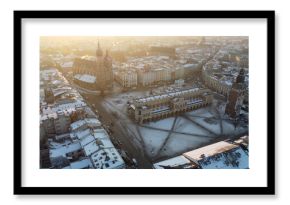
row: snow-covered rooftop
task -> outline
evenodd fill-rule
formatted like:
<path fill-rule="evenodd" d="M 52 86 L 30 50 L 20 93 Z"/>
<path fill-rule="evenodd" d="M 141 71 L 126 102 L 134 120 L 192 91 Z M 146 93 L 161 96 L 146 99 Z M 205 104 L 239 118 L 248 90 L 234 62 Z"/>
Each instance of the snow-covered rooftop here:
<path fill-rule="evenodd" d="M 211 157 L 207 157 L 203 159 L 198 162 L 201 168 L 206 169 L 245 169 L 249 168 L 248 157 L 248 156 L 245 152 L 241 147 L 239 147 L 233 149 L 229 151 L 218 154 Z"/>
<path fill-rule="evenodd" d="M 102 149 L 91 155 L 91 160 L 95 168 L 104 169 L 111 169 L 122 168 L 126 165 L 125 164 L 123 160 L 115 148 L 105 148 L 107 149 Z"/>
<path fill-rule="evenodd" d="M 58 115 L 62 114 L 67 115 L 73 114 L 71 113 L 75 111 L 76 111 L 77 108 L 81 108 L 86 106 L 86 103 L 82 101 L 78 100 L 74 101 L 76 102 L 69 103 L 65 103 L 52 106 L 43 106 L 41 113 L 40 121 L 52 118 L 56 119 Z"/>
<path fill-rule="evenodd" d="M 85 74 L 76 74 L 74 77 L 74 78 L 87 83 L 95 83 L 96 81 L 96 77 L 91 75 Z"/>
<path fill-rule="evenodd" d="M 199 65 L 197 64 L 187 64 L 183 65 L 183 68 L 188 69 L 193 69 L 197 67 Z"/>
<path fill-rule="evenodd" d="M 70 135 L 73 140 L 79 140 L 79 142 L 84 151 L 85 155 L 89 156 L 98 151 L 102 149 L 113 148 L 114 148 L 114 146 L 111 141 L 108 134 L 107 133 L 104 129 L 98 129 L 86 128 L 88 129 L 80 130 L 71 133 Z M 78 121 L 81 127 L 86 120 Z"/>
<path fill-rule="evenodd" d="M 182 155 L 162 161 L 154 164 L 154 168 L 159 169 L 165 169 L 184 168 L 182 169 L 191 168 L 214 169 L 245 169 L 249 168 L 248 157 L 248 152 L 241 147 L 237 145 L 222 141 L 221 142 L 215 143 L 192 151 L 184 153 Z"/>
<path fill-rule="evenodd" d="M 60 91 L 53 92 L 53 93 L 55 97 L 58 96 L 59 96 L 67 92 L 66 90 L 58 90 Z"/>
<path fill-rule="evenodd" d="M 101 126 L 101 122 L 98 119 L 94 118 L 85 118 L 87 119 L 80 120 L 75 122 L 70 125 L 71 131 L 76 131 L 83 128 L 85 129 L 89 127 L 92 128 L 96 128 Z"/>
<path fill-rule="evenodd" d="M 87 156 L 89 156 L 100 149 L 100 148 L 95 140 L 85 145 L 83 148 L 86 155 Z"/>
<path fill-rule="evenodd" d="M 72 140 L 76 139 L 80 140 L 86 136 L 91 134 L 91 130 L 88 128 L 89 129 L 80 130 L 75 132 L 71 132 L 70 135 L 71 139 L 74 139 Z"/>
<path fill-rule="evenodd" d="M 177 168 L 181 168 L 179 167 L 186 168 L 192 168 L 197 167 L 197 165 L 193 163 L 189 160 L 183 156 L 181 156 L 183 155 L 172 158 L 156 163 L 153 165 L 155 169 L 160 169 Z"/>
<path fill-rule="evenodd" d="M 213 169 L 225 169 L 230 168 L 228 169 L 237 168 L 244 168 L 244 169 L 249 167 L 248 162 L 248 156 L 246 152 L 240 147 L 237 145 L 228 142 L 222 141 L 191 151 L 185 153 L 182 155 L 192 161 L 196 162 L 202 167 L 200 168 Z"/>
<path fill-rule="evenodd" d="M 108 148 L 113 148 L 114 146 L 110 140 L 109 138 L 97 139 L 93 139 L 89 136 L 85 138 L 85 141 L 88 142 L 90 140 L 94 140 L 89 143 L 85 145 L 84 145 L 83 149 L 84 149 L 86 156 L 89 156 L 95 152 L 101 149 Z M 85 142 L 83 143 L 85 144 Z"/>
<path fill-rule="evenodd" d="M 75 62 L 72 61 L 67 61 L 69 62 L 65 62 L 61 65 L 62 67 L 63 68 L 72 68 L 73 67 L 73 63 Z"/>
<path fill-rule="evenodd" d="M 92 142 L 96 140 L 95 139 L 93 135 L 88 135 L 84 137 L 80 140 L 81 147 L 82 146 L 83 147 Z"/>
<path fill-rule="evenodd" d="M 97 139 L 109 138 L 108 134 L 107 134 L 106 130 L 102 129 L 95 129 L 93 133 L 94 137 Z"/>
<path fill-rule="evenodd" d="M 85 55 L 86 56 L 82 56 L 81 59 L 91 61 L 96 61 L 96 57 L 95 56 L 91 56 Z"/>
<path fill-rule="evenodd" d="M 42 113 L 45 114 L 53 113 L 58 111 L 65 110 L 66 110 L 84 107 L 86 106 L 86 103 L 81 100 L 75 100 L 74 102 L 58 104 L 52 107 L 46 107 L 42 109 Z"/>
<path fill-rule="evenodd" d="M 91 159 L 82 159 L 82 160 L 74 162 L 72 162 L 69 166 L 62 168 L 65 169 L 81 169 L 92 168 L 93 166 L 90 160 Z"/>
<path fill-rule="evenodd" d="M 156 95 L 140 98 L 135 100 L 137 103 L 143 103 L 159 99 L 167 98 L 171 97 L 175 97 L 186 94 L 191 93 L 193 93 L 199 90 L 199 88 L 192 88 L 190 89 L 189 89 L 178 91 Z"/>
<path fill-rule="evenodd" d="M 49 119 L 57 119 L 57 113 L 48 113 L 50 114 L 45 114 L 40 116 L 40 121 L 46 120 Z"/>
<path fill-rule="evenodd" d="M 59 71 L 55 68 L 53 68 L 49 69 L 41 70 L 40 73 L 41 77 L 43 77 L 57 74 L 58 72 Z"/>
<path fill-rule="evenodd" d="M 64 144 L 64 145 L 55 149 L 50 149 L 50 157 L 52 158 L 60 156 L 62 156 L 66 157 L 66 154 L 74 152 L 80 150 L 82 148 L 80 144 L 81 143 L 75 142 L 77 143 L 74 143 L 67 145 Z"/>
<path fill-rule="evenodd" d="M 215 155 L 232 149 L 237 147 L 239 146 L 223 141 L 222 141 L 206 146 L 187 152 L 183 154 L 184 156 L 193 160 L 199 160 L 203 158 L 202 156 L 204 155 L 207 157 Z"/>

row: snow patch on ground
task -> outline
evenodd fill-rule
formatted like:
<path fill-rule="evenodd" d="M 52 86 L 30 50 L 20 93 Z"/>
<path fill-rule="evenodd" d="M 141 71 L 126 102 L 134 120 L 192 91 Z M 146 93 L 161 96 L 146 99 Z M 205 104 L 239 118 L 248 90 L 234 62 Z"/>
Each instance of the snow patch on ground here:
<path fill-rule="evenodd" d="M 201 117 L 210 118 L 208 117 L 213 117 L 213 115 L 209 112 L 208 108 L 200 108 L 202 109 L 193 110 L 195 111 L 188 112 L 188 115 L 196 116 Z"/>
<path fill-rule="evenodd" d="M 168 132 L 163 131 L 153 130 L 146 128 L 140 128 L 141 133 L 143 137 L 143 141 L 144 141 L 147 153 L 150 156 L 155 156 L 162 145 L 166 139 L 168 135 Z"/>
<path fill-rule="evenodd" d="M 191 136 L 180 134 L 172 134 L 171 138 L 168 140 L 163 150 L 161 150 L 160 155 L 160 157 L 165 156 L 173 156 L 179 153 L 187 151 L 190 149 L 193 149 L 198 148 L 209 141 L 209 138 L 205 137 L 199 137 Z"/>
<path fill-rule="evenodd" d="M 217 135 L 219 135 L 221 132 L 220 125 L 220 121 L 216 119 L 212 118 L 210 119 L 211 121 L 211 123 L 206 122 L 206 118 L 202 119 L 204 118 L 195 118 L 191 117 L 191 119 L 192 119 L 199 124 L 209 130 Z"/>
<path fill-rule="evenodd" d="M 170 118 L 163 119 L 155 122 L 151 122 L 144 125 L 147 125 L 151 127 L 164 129 L 169 130 L 171 129 L 174 119 L 174 117 L 170 117 Z"/>
<path fill-rule="evenodd" d="M 194 124 L 188 120 L 182 118 L 178 118 L 177 122 L 176 120 L 175 131 L 187 133 L 201 135 L 209 135 L 209 133 L 203 129 L 198 126 Z"/>
<path fill-rule="evenodd" d="M 228 135 L 236 132 L 234 125 L 224 120 L 223 120 L 222 124 L 223 128 L 223 134 Z"/>

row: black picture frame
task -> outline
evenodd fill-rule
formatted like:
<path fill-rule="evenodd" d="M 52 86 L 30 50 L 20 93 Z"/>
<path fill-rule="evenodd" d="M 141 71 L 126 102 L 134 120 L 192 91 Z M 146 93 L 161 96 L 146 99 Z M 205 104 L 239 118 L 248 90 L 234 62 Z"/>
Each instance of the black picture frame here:
<path fill-rule="evenodd" d="M 14 11 L 14 195 L 46 195 L 50 194 L 57 195 L 210 195 L 271 195 L 275 194 L 275 11 Z M 267 187 L 22 187 L 22 151 L 21 147 L 22 141 L 22 137 L 21 105 L 23 93 L 21 92 L 22 88 L 22 73 L 24 72 L 21 65 L 22 59 L 21 48 L 22 50 L 22 19 L 31 19 L 35 18 L 41 19 L 70 18 L 140 18 L 200 18 L 223 19 L 231 18 L 232 19 L 267 19 L 267 114 Z"/>

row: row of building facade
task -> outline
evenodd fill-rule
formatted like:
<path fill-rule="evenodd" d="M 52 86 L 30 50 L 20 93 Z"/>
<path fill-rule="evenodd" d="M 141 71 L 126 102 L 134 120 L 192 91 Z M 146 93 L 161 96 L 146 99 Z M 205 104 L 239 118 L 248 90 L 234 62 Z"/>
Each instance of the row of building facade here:
<path fill-rule="evenodd" d="M 138 86 L 137 73 L 134 69 L 128 69 L 124 70 L 119 70 L 114 72 L 114 77 L 115 81 L 119 83 L 119 84 L 125 88 L 137 87 Z"/>
<path fill-rule="evenodd" d="M 208 72 L 205 67 L 204 69 L 203 67 L 202 72 L 202 78 L 205 84 L 208 88 L 212 89 L 217 92 L 225 96 L 227 96 L 231 88 L 231 82 L 228 83 L 220 81 L 221 80 L 217 78 L 208 73 Z"/>
<path fill-rule="evenodd" d="M 145 65 L 145 67 L 141 69 L 133 68 L 120 69 L 114 72 L 114 78 L 118 83 L 124 87 L 135 87 L 139 85 L 142 86 L 148 86 L 163 82 L 173 81 L 177 79 L 183 79 L 184 77 L 184 69 L 185 68 L 181 67 L 175 69 L 171 68 L 152 68 L 148 66 L 146 67 Z"/>
<path fill-rule="evenodd" d="M 84 56 L 80 58 L 75 58 L 74 62 L 70 62 L 68 66 L 72 67 L 73 74 L 75 83 L 83 87 L 94 90 L 99 89 L 103 90 L 111 88 L 113 80 L 114 78 L 121 86 L 126 87 L 147 86 L 162 82 L 173 81 L 177 79 L 182 79 L 187 76 L 193 75 L 200 72 L 202 63 L 205 59 L 204 55 L 194 56 L 199 60 L 195 60 L 192 64 L 192 58 L 181 56 L 182 60 L 173 59 L 169 57 L 175 54 L 175 49 L 169 48 L 157 48 L 153 47 L 154 52 L 150 52 L 152 56 L 148 56 L 130 59 L 126 64 L 133 65 L 128 68 L 123 68 L 118 65 L 114 65 L 114 72 L 113 69 L 112 58 L 108 55 L 108 50 L 104 56 L 99 44 L 96 52 L 96 56 Z M 62 68 L 68 70 L 65 65 L 61 65 Z"/>
<path fill-rule="evenodd" d="M 131 102 L 128 103 L 128 113 L 136 122 L 141 124 L 147 122 L 154 120 L 158 120 L 164 118 L 177 115 L 178 114 L 194 110 L 199 108 L 204 107 L 212 103 L 212 95 L 209 89 L 191 88 L 193 89 L 189 89 L 172 92 L 155 95 L 135 99 Z"/>

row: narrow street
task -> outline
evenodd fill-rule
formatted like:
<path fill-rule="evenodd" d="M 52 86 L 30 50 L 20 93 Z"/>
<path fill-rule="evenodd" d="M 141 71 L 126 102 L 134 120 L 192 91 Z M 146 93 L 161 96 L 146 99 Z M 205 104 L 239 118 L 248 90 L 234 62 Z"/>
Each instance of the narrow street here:
<path fill-rule="evenodd" d="M 140 169 L 151 169 L 152 165 L 151 160 L 147 158 L 146 153 L 143 153 L 143 150 L 139 149 L 132 141 L 132 137 L 130 137 L 130 133 L 127 130 L 123 124 L 126 125 L 127 122 L 122 119 L 118 116 L 108 112 L 103 106 L 102 103 L 105 99 L 101 96 L 94 95 L 88 94 L 83 94 L 88 104 L 92 109 L 95 113 L 97 109 L 97 111 L 99 116 L 99 120 L 101 121 L 104 126 L 109 126 L 111 134 L 110 132 L 112 142 L 116 145 L 117 148 L 121 149 L 126 152 L 126 153 L 131 159 L 135 158 L 137 162 L 137 167 Z"/>

